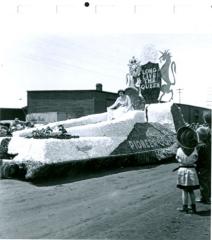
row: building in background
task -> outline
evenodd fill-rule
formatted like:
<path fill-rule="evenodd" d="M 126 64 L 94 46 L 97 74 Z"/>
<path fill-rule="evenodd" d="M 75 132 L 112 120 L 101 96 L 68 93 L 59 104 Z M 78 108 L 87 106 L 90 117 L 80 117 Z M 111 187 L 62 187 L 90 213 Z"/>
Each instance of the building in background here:
<path fill-rule="evenodd" d="M 26 107 L 24 108 L 0 108 L 0 120 L 15 120 L 13 119 L 18 118 L 20 120 L 25 121 L 25 118 L 27 113 L 27 109 Z"/>
<path fill-rule="evenodd" d="M 13 120 L 16 118 L 23 120 L 31 121 L 39 123 L 46 123 L 58 121 L 85 116 L 91 114 L 95 114 L 105 112 L 107 111 L 107 107 L 113 104 L 117 97 L 117 93 L 106 92 L 102 90 L 102 84 L 96 84 L 96 89 L 92 90 L 49 90 L 31 91 L 27 91 L 27 107 L 21 108 L 0 108 L 0 120 Z M 183 104 L 177 104 L 181 109 L 186 122 L 190 123 L 203 123 L 203 113 L 206 111 L 212 111 L 208 108 L 205 108 Z"/>
<path fill-rule="evenodd" d="M 41 123 L 58 121 L 85 116 L 90 114 L 94 114 L 101 113 L 106 111 L 107 107 L 113 104 L 117 97 L 117 93 L 106 92 L 102 90 L 102 84 L 96 84 L 96 90 L 54 90 L 32 91 L 27 91 L 27 105 L 28 109 L 27 120 L 30 121 L 35 121 Z"/>

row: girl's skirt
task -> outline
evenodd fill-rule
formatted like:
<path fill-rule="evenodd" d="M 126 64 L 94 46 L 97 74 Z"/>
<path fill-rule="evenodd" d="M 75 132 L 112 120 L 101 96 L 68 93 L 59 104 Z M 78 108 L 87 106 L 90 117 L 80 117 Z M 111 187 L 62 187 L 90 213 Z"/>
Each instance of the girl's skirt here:
<path fill-rule="evenodd" d="M 194 167 L 180 167 L 178 170 L 177 187 L 181 189 L 188 190 L 186 191 L 192 190 L 199 189 L 199 182 L 196 170 Z"/>

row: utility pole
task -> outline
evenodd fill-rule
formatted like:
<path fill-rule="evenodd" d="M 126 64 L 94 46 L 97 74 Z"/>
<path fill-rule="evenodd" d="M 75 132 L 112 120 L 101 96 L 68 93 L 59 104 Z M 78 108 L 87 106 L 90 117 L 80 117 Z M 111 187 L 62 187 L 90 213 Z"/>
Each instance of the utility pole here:
<path fill-rule="evenodd" d="M 24 114 L 25 119 L 26 121 L 26 116 L 27 114 L 24 109 L 24 107 L 21 107 L 22 110 Z M 20 98 L 17 100 L 21 101 L 24 99 Z"/>
<path fill-rule="evenodd" d="M 212 106 L 212 87 L 209 87 L 207 90 L 207 96 L 206 101 L 207 107 L 211 108 Z"/>
<path fill-rule="evenodd" d="M 183 88 L 182 90 L 182 88 L 178 88 L 177 90 L 179 95 L 179 103 L 181 103 L 181 96 Z"/>

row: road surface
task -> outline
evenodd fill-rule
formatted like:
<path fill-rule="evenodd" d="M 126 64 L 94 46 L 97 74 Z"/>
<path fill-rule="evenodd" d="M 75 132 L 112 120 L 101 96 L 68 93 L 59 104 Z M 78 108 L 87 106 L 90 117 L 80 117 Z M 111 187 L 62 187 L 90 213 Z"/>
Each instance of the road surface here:
<path fill-rule="evenodd" d="M 50 182 L 36 184 L 12 179 L 0 180 L 0 238 L 19 238 L 36 239 L 41 238 L 56 239 L 126 239 L 153 240 L 157 239 L 166 240 L 176 239 L 183 240 L 210 240 L 210 205 L 197 204 L 198 214 L 185 214 L 179 212 L 175 209 L 181 205 L 181 194 L 180 190 L 176 189 L 176 173 L 171 172 L 177 165 L 174 163 L 164 165 L 127 169 L 119 171 L 102 172 L 98 174 L 90 175 L 85 175 L 78 179 L 62 179 Z"/>

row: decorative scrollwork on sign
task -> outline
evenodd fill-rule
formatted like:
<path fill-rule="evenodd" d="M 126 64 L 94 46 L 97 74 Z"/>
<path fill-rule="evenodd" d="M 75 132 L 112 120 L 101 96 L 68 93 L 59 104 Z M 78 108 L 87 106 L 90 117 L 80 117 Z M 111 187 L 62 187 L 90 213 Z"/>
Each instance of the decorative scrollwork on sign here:
<path fill-rule="evenodd" d="M 176 63 L 173 61 L 171 61 L 171 57 L 172 57 L 168 49 L 163 52 L 159 52 L 161 53 L 161 57 L 158 59 L 163 62 L 163 64 L 160 70 L 161 70 L 161 75 L 162 79 L 165 83 L 164 85 L 163 83 L 160 90 L 162 93 L 159 99 L 159 102 L 161 102 L 165 94 L 167 94 L 171 93 L 171 97 L 169 100 L 170 102 L 173 98 L 173 91 L 171 88 L 171 86 L 175 85 L 176 81 L 175 75 L 176 73 Z M 169 74 L 169 70 L 171 69 L 173 80 L 173 82 L 171 82 Z"/>

